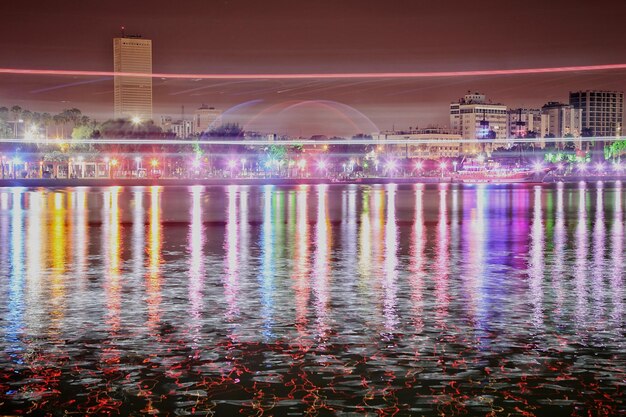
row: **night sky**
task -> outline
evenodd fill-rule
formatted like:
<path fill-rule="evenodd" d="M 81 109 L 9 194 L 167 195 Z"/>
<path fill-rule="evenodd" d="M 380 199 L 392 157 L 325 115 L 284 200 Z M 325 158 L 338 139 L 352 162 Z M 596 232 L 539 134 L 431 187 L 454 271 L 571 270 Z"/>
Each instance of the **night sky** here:
<path fill-rule="evenodd" d="M 99 70 L 112 70 L 112 39 L 124 24 L 127 33 L 139 33 L 153 40 L 154 72 L 200 73 L 433 71 L 519 68 L 626 63 L 626 1 L 583 2 L 554 0 L 540 2 L 452 1 L 270 1 L 70 1 L 55 2 L 1 2 L 0 67 Z M 155 114 L 179 114 L 181 104 L 190 112 L 203 103 L 223 109 L 253 100 L 258 100 L 231 113 L 236 122 L 247 123 L 252 115 L 274 104 L 277 110 L 310 99 L 318 102 L 297 106 L 291 117 L 292 126 L 330 105 L 329 118 L 341 108 L 334 101 L 350 106 L 370 118 L 381 129 L 448 123 L 447 105 L 470 89 L 483 91 L 494 101 L 513 106 L 540 106 L 549 100 L 567 101 L 569 89 L 626 89 L 626 72 L 620 71 L 529 76 L 468 77 L 413 80 L 188 81 L 155 79 L 154 89 Z M 112 79 L 100 78 L 0 76 L 0 106 L 18 104 L 36 111 L 59 111 L 66 107 L 76 106 L 100 119 L 112 114 Z M 372 126 L 355 112 L 347 112 L 352 123 L 365 130 Z M 250 128 L 271 128 L 272 120 L 260 118 Z M 299 133 L 330 133 L 309 123 L 311 130 Z M 343 120 L 331 120 L 328 127 L 347 122 Z"/>

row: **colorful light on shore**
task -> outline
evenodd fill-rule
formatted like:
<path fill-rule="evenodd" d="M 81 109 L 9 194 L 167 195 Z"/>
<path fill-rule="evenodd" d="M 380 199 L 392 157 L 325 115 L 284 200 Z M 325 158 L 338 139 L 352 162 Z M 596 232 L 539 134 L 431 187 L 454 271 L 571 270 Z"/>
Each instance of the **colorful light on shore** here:
<path fill-rule="evenodd" d="M 152 159 L 151 162 L 151 166 L 154 167 L 158 166 L 158 160 L 156 159 Z"/>
<path fill-rule="evenodd" d="M 385 165 L 385 168 L 389 171 L 395 171 L 397 168 L 397 162 L 394 160 L 388 160 Z"/>
<path fill-rule="evenodd" d="M 604 164 L 600 163 L 597 163 L 595 167 L 595 168 L 598 173 L 601 173 L 605 171 L 605 167 Z"/>
<path fill-rule="evenodd" d="M 118 163 L 117 159 L 112 159 L 110 162 L 110 163 L 112 166 L 116 166 Z"/>
<path fill-rule="evenodd" d="M 196 169 L 200 168 L 200 160 L 198 159 L 194 159 L 192 162 L 192 168 Z"/>
<path fill-rule="evenodd" d="M 543 164 L 540 162 L 538 161 L 533 164 L 533 168 L 535 172 L 541 172 L 544 168 Z"/>
<path fill-rule="evenodd" d="M 236 161 L 232 159 L 228 161 L 228 166 L 231 170 L 235 168 L 236 166 Z"/>
<path fill-rule="evenodd" d="M 624 169 L 624 167 L 621 162 L 618 161 L 613 164 L 613 167 L 614 171 L 619 172 L 623 171 Z"/>
<path fill-rule="evenodd" d="M 578 170 L 581 172 L 585 172 L 587 169 L 587 164 L 584 162 L 582 162 L 578 164 Z"/>
<path fill-rule="evenodd" d="M 327 167 L 327 162 L 322 160 L 317 163 L 318 169 L 323 170 L 325 170 Z"/>
<path fill-rule="evenodd" d="M 445 170 L 447 167 L 447 163 L 444 161 L 443 161 L 439 164 L 439 168 L 442 170 Z"/>
<path fill-rule="evenodd" d="M 421 161 L 417 161 L 415 164 L 415 169 L 418 170 L 422 170 L 423 168 L 423 163 Z"/>

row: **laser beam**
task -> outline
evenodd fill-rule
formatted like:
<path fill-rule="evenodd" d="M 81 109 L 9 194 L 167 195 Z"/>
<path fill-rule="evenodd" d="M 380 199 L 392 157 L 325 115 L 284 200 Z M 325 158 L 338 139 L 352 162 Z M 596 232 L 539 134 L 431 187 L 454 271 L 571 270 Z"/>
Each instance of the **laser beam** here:
<path fill-rule="evenodd" d="M 120 76 L 127 77 L 142 77 L 178 79 L 310 79 L 379 79 L 457 77 L 466 77 L 500 75 L 550 74 L 555 73 L 621 70 L 626 69 L 626 63 L 617 64 L 532 68 L 453 71 L 407 72 L 374 72 L 352 73 L 251 73 L 226 74 L 222 73 L 196 74 L 174 73 L 149 73 L 75 70 L 37 69 L 0 68 L 0 74 L 25 75 L 71 76 L 102 77 Z"/>

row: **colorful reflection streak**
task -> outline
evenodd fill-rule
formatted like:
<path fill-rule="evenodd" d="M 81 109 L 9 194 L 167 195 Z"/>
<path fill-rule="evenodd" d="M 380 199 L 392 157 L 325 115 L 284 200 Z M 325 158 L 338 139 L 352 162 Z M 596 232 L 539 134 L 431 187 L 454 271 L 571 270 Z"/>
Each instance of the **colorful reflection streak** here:
<path fill-rule="evenodd" d="M 618 415 L 626 410 L 623 392 L 626 369 L 624 365 L 624 192 L 622 184 L 606 182 L 569 185 L 331 185 L 311 186 L 151 187 L 36 190 L 0 189 L 0 414 L 18 415 L 242 415 Z"/>
<path fill-rule="evenodd" d="M 204 262 L 205 229 L 202 216 L 202 207 L 203 187 L 199 186 L 191 187 L 191 204 L 188 245 L 189 259 L 189 287 L 190 313 L 190 331 L 193 341 L 198 343 L 200 339 L 201 321 L 201 315 L 203 307 L 203 299 L 202 294 L 205 273 Z"/>
<path fill-rule="evenodd" d="M 161 290 L 161 272 L 162 254 L 161 252 L 162 242 L 161 203 L 161 195 L 162 189 L 158 186 L 152 186 L 149 191 L 150 201 L 148 235 L 148 261 L 146 281 L 147 305 L 147 326 L 151 334 L 155 337 L 159 338 L 158 327 L 161 317 L 161 310 L 160 306 L 162 297 Z"/>

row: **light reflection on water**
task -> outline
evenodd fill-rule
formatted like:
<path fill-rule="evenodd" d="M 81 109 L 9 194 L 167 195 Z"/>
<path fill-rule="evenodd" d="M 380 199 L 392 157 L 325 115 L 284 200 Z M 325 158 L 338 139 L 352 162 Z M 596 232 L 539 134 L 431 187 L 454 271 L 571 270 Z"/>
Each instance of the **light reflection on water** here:
<path fill-rule="evenodd" d="M 54 190 L 0 189 L 0 412 L 9 414 L 90 413 L 234 414 L 271 413 L 488 414 L 502 411 L 546 415 L 592 409 L 607 414 L 622 412 L 626 362 L 624 348 L 624 194 L 621 183 L 583 183 L 572 186 L 450 186 L 246 186 L 173 188 L 151 187 L 71 188 Z"/>

